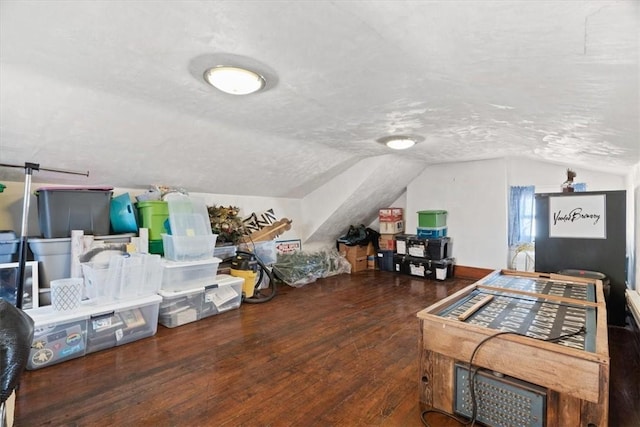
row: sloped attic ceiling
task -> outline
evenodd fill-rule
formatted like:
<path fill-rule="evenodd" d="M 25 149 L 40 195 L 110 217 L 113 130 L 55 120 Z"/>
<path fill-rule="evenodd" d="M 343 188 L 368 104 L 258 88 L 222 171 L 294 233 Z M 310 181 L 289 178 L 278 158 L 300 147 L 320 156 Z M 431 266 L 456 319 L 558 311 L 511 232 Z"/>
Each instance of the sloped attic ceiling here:
<path fill-rule="evenodd" d="M 0 163 L 36 162 L 45 167 L 90 171 L 90 178 L 81 182 L 135 188 L 161 183 L 203 192 L 302 198 L 363 158 L 390 154 L 375 139 L 398 133 L 422 136 L 425 140 L 409 151 L 392 153 L 400 161 L 429 164 L 519 155 L 622 174 L 640 160 L 640 112 L 639 55 L 640 3 L 636 1 L 251 1 L 4 1 L 0 2 Z M 222 61 L 253 65 L 267 76 L 267 91 L 244 97 L 224 94 L 205 84 L 200 77 L 205 68 Z M 0 179 L 21 181 L 22 171 L 0 167 Z M 33 181 L 64 182 L 66 177 L 38 173 Z"/>

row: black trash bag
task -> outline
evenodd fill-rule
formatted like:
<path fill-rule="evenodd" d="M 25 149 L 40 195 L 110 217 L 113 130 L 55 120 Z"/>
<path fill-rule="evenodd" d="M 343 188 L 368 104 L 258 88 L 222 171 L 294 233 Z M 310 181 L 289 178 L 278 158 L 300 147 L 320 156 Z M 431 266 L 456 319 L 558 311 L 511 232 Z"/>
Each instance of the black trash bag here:
<path fill-rule="evenodd" d="M 343 243 L 349 246 L 361 245 L 365 245 L 369 242 L 365 226 L 361 224 L 362 225 L 351 225 L 348 230 L 346 234 L 338 238 L 338 243 Z"/>
<path fill-rule="evenodd" d="M 342 243 L 348 246 L 366 246 L 370 243 L 372 243 L 376 252 L 379 248 L 379 241 L 380 233 L 361 224 L 362 225 L 351 225 L 347 233 L 343 236 L 337 239 L 336 247 L 339 248 L 339 244 Z"/>
<path fill-rule="evenodd" d="M 0 299 L 0 365 L 3 369 L 0 373 L 0 403 L 4 403 L 13 392 L 19 381 L 20 376 L 26 367 L 33 338 L 34 330 L 34 321 L 20 309 L 17 308 L 4 299 Z"/>

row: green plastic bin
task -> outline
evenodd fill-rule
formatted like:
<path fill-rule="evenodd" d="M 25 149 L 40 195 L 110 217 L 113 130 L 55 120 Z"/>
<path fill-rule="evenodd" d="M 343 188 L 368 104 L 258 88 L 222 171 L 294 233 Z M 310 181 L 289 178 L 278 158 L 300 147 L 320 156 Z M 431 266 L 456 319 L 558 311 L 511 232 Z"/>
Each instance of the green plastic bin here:
<path fill-rule="evenodd" d="M 447 211 L 443 210 L 424 210 L 422 211 L 418 211 L 418 227 L 424 228 L 425 227 L 430 228 L 441 227 L 446 226 L 446 221 Z"/>
<path fill-rule="evenodd" d="M 165 223 L 169 217 L 168 203 L 165 201 L 144 201 L 136 203 L 136 205 L 140 222 L 140 227 L 149 229 L 149 241 L 162 241 L 162 234 L 166 234 L 168 231 L 165 226 Z"/>

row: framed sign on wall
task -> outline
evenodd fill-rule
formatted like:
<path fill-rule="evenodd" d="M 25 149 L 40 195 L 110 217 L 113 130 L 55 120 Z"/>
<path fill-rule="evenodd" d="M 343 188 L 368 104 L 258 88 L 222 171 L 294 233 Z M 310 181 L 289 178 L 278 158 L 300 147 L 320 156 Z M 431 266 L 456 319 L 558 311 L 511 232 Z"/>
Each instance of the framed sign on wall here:
<path fill-rule="evenodd" d="M 564 197 L 549 197 L 549 238 L 576 238 L 599 239 L 606 239 L 606 194 L 598 194 L 596 195 L 591 195 Z"/>

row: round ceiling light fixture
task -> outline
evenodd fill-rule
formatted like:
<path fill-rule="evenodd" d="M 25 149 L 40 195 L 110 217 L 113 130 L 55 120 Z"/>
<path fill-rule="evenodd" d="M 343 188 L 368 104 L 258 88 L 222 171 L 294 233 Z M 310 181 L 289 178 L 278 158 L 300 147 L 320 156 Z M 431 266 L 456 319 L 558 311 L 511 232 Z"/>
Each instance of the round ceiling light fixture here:
<path fill-rule="evenodd" d="M 263 76 L 253 71 L 244 68 L 233 66 L 216 66 L 205 70 L 204 75 L 205 81 L 222 92 L 235 95 L 245 95 L 257 92 L 264 88 L 266 82 Z"/>
<path fill-rule="evenodd" d="M 390 148 L 397 150 L 402 150 L 407 149 L 413 146 L 418 142 L 422 140 L 421 137 L 405 135 L 393 135 L 380 138 L 376 141 L 385 145 Z"/>

